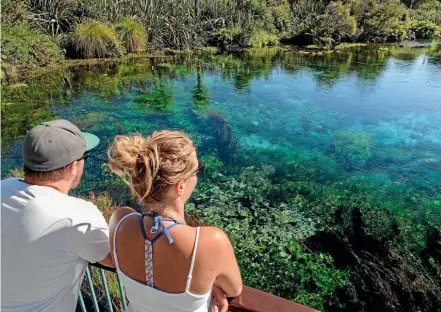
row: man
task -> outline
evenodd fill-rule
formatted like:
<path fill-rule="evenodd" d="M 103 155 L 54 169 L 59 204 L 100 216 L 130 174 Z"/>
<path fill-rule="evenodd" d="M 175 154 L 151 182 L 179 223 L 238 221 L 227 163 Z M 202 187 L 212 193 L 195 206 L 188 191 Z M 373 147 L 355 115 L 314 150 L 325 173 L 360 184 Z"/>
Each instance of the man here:
<path fill-rule="evenodd" d="M 1 311 L 44 311 L 48 312 L 75 311 L 81 282 L 88 262 L 97 262 L 106 266 L 114 266 L 110 255 L 108 226 L 101 212 L 91 203 L 68 195 L 69 190 L 74 189 L 79 185 L 89 150 L 98 145 L 99 139 L 94 135 L 81 132 L 75 125 L 65 120 L 57 120 L 43 123 L 28 132 L 24 140 L 22 153 L 25 175 L 24 179 L 11 178 L 1 181 Z"/>

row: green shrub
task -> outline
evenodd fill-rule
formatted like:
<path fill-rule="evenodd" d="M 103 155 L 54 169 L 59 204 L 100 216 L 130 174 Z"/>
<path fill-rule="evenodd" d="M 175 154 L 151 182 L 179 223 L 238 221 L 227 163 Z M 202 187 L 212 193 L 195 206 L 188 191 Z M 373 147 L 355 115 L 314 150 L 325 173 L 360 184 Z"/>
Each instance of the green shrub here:
<path fill-rule="evenodd" d="M 98 21 L 92 20 L 93 21 L 88 21 L 78 25 L 70 36 L 70 43 L 76 54 L 76 56 L 83 58 L 119 57 L 124 51 L 118 40 L 114 29 L 110 26 Z"/>
<path fill-rule="evenodd" d="M 416 10 L 415 11 L 418 20 L 427 20 L 432 22 L 439 26 L 441 26 L 441 3 L 437 0 L 427 0 L 420 4 Z"/>
<path fill-rule="evenodd" d="M 423 20 L 425 21 L 418 21 L 414 22 L 411 28 L 412 31 L 414 32 L 417 39 L 430 39 L 434 38 L 438 36 L 440 32 L 440 27 L 439 27 L 432 22 Z"/>
<path fill-rule="evenodd" d="M 313 44 L 315 44 L 311 47 L 322 49 L 330 49 L 334 48 L 337 44 L 336 44 L 334 39 L 330 37 L 325 37 L 321 36 L 313 39 Z"/>
<path fill-rule="evenodd" d="M 2 75 L 8 80 L 13 80 L 15 75 L 21 70 L 29 70 L 49 65 L 55 63 L 63 58 L 61 50 L 54 39 L 40 32 L 39 30 L 33 29 L 26 23 L 22 23 L 14 26 L 9 26 L 2 25 L 2 34 L 1 38 L 2 54 Z"/>
<path fill-rule="evenodd" d="M 217 47 L 221 51 L 233 51 L 240 50 L 246 47 L 248 44 L 247 36 L 242 28 L 238 27 L 231 27 L 229 28 L 221 28 L 213 32 L 212 33 L 209 40 L 209 44 Z"/>
<path fill-rule="evenodd" d="M 268 33 L 264 30 L 258 30 L 253 33 L 248 42 L 249 46 L 250 46 L 254 48 L 260 48 L 270 46 L 275 46 L 279 43 L 279 39 L 277 35 Z"/>
<path fill-rule="evenodd" d="M 2 20 L 1 18 L 2 25 L 10 25 L 8 26 L 16 25 L 22 22 L 26 17 L 25 5 L 26 1 L 24 0 L 1 0 L 1 6 Z"/>
<path fill-rule="evenodd" d="M 273 22 L 274 26 L 277 31 L 279 35 L 283 36 L 289 33 L 292 22 L 292 13 L 289 6 L 288 2 L 285 2 L 281 1 L 280 4 L 275 7 L 272 8 Z"/>
<path fill-rule="evenodd" d="M 226 28 L 221 28 L 213 32 L 208 43 L 215 46 L 221 51 L 236 51 L 241 50 L 247 47 L 260 48 L 268 46 L 276 46 L 279 42 L 279 38 L 276 34 L 265 31 L 262 23 L 254 23 L 254 25 L 249 24 L 247 28 L 236 27 Z M 253 28 L 255 30 L 247 30 Z"/>
<path fill-rule="evenodd" d="M 350 15 L 350 7 L 339 2 L 332 2 L 325 8 L 325 13 L 319 16 L 314 24 L 313 23 L 310 32 L 313 38 L 314 44 L 321 48 L 333 48 L 343 40 L 350 40 L 355 35 L 357 27 L 355 18 Z"/>
<path fill-rule="evenodd" d="M 128 18 L 125 18 L 117 24 L 116 23 L 116 28 L 119 38 L 124 46 L 127 52 L 136 53 L 146 49 L 147 45 L 147 33 L 144 27 L 139 21 Z"/>
<path fill-rule="evenodd" d="M 351 41 L 356 33 L 357 25 L 355 17 L 351 15 L 351 9 L 349 5 L 344 4 L 341 2 L 330 2 L 323 10 L 321 14 L 317 12 L 303 13 L 304 17 L 295 27 L 295 32 L 299 32 L 297 36 L 308 38 L 308 42 L 312 42 L 320 48 L 333 48 L 342 41 Z M 321 8 L 315 8 L 318 10 Z"/>
<path fill-rule="evenodd" d="M 359 40 L 366 41 L 380 42 L 395 41 L 399 41 L 405 38 L 408 28 L 408 19 L 407 17 L 408 11 L 404 5 L 398 0 L 389 0 L 381 4 L 377 4 L 374 2 L 370 2 L 370 4 L 364 12 L 358 16 L 360 29 Z"/>

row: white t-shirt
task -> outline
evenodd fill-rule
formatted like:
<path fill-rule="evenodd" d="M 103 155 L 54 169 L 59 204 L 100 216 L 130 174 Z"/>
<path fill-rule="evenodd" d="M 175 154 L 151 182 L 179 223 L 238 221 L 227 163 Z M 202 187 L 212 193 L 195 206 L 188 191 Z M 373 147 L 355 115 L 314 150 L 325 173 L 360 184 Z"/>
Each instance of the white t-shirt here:
<path fill-rule="evenodd" d="M 110 251 L 108 226 L 102 214 L 94 204 L 62 193 L 53 188 L 27 184 L 23 180 L 11 178 L 1 181 L 1 311 L 18 311 L 73 312 L 76 308 L 80 286 L 88 262 L 96 262 L 104 259 Z"/>

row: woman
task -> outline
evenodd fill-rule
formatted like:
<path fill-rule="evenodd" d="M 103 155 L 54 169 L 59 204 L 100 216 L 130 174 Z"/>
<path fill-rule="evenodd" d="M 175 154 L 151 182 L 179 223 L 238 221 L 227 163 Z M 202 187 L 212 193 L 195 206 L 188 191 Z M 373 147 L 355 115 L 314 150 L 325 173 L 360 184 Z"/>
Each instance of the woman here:
<path fill-rule="evenodd" d="M 118 274 L 125 288 L 130 303 L 127 311 L 153 311 L 157 312 L 182 311 L 207 311 L 212 289 L 220 288 L 227 297 L 239 296 L 242 289 L 242 281 L 231 243 L 223 231 L 214 227 L 193 227 L 185 225 L 184 212 L 184 205 L 191 195 L 197 183 L 198 175 L 202 174 L 205 165 L 197 158 L 196 150 L 188 136 L 184 132 L 163 130 L 145 138 L 140 135 L 118 135 L 108 150 L 110 170 L 126 179 L 132 193 L 145 209 L 146 213 L 140 214 L 127 207 L 118 209 L 113 215 L 110 222 L 111 247 Z"/>

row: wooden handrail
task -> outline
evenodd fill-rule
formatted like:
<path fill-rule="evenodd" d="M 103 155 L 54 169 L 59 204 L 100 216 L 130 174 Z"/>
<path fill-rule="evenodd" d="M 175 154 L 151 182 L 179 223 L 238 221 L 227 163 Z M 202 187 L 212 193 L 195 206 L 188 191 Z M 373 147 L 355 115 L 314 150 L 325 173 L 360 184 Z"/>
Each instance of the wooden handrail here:
<path fill-rule="evenodd" d="M 229 311 L 234 312 L 316 312 L 318 311 L 294 302 L 247 286 L 243 286 L 242 294 L 233 299 L 229 304 Z M 96 263 L 89 265 L 108 271 L 116 272 L 117 271 L 113 268 L 106 267 Z"/>
<path fill-rule="evenodd" d="M 244 286 L 241 295 L 235 298 L 229 305 L 229 311 L 234 312 L 271 312 L 275 311 L 280 312 L 316 312 L 318 311 L 313 309 L 283 298 L 275 296 L 265 292 L 246 286 Z"/>

